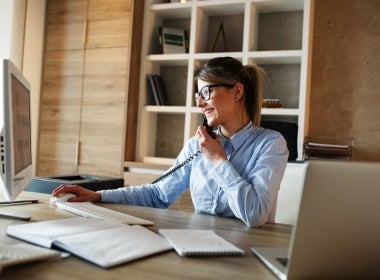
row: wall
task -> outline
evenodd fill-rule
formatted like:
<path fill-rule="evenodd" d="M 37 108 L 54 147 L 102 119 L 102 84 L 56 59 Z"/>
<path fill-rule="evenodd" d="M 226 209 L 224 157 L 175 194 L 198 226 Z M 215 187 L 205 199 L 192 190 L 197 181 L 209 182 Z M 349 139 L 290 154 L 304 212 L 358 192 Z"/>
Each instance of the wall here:
<path fill-rule="evenodd" d="M 38 124 L 39 102 L 41 79 L 42 55 L 42 49 L 44 29 L 45 0 L 16 0 L 10 1 L 6 1 L 0 1 L 0 17 L 1 21 L 0 28 L 0 33 L 2 36 L 0 43 L 0 56 L 1 62 L 0 73 L 1 77 L 3 76 L 2 63 L 3 59 L 11 59 L 16 66 L 25 76 L 31 84 L 31 94 L 32 134 L 32 143 L 33 147 L 32 154 L 34 163 L 38 138 Z M 2 79 L 0 79 L 0 87 L 2 90 Z"/>
<path fill-rule="evenodd" d="M 22 66 L 22 58 L 23 46 L 24 30 L 25 18 L 26 4 L 27 0 L 14 0 L 10 1 L 0 1 L 0 13 L 1 25 L 0 30 L 1 34 L 0 51 L 0 55 L 1 61 L 4 59 L 11 59 L 14 64 L 21 70 Z"/>
<path fill-rule="evenodd" d="M 32 153 L 34 165 L 34 174 L 36 174 L 37 165 L 36 161 L 38 137 L 38 130 L 40 101 L 41 83 L 43 52 L 44 33 L 45 11 L 45 4 L 46 0 L 28 0 L 26 10 L 25 32 L 23 56 L 23 72 L 31 84 L 31 103 L 32 133 Z"/>
<path fill-rule="evenodd" d="M 24 19 L 26 3 L 26 0 L 15 0 L 13 1 L 0 1 L 0 32 L 1 36 L 0 45 L 0 78 L 0 89 L 2 95 L 3 83 L 3 59 L 11 59 L 17 68 L 21 70 L 22 66 L 22 51 L 24 31 Z"/>
<path fill-rule="evenodd" d="M 312 61 L 309 127 L 309 136 L 354 137 L 354 160 L 361 161 L 380 161 L 380 78 L 379 74 L 380 64 L 380 0 L 315 0 L 314 28 Z"/>

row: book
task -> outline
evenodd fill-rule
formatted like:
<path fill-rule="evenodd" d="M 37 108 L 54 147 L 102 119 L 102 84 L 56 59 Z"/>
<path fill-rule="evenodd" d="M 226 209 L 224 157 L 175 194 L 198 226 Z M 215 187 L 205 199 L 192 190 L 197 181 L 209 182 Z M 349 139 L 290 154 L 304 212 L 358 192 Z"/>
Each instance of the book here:
<path fill-rule="evenodd" d="M 159 105 L 169 105 L 169 103 L 167 91 L 164 79 L 163 80 L 162 76 L 155 74 L 157 75 L 153 75 L 154 83 L 156 87 L 158 95 L 159 103 Z"/>
<path fill-rule="evenodd" d="M 332 144 L 318 143 L 308 142 L 307 145 L 315 147 L 327 148 L 340 149 L 347 149 L 351 146 L 347 145 L 342 145 Z"/>
<path fill-rule="evenodd" d="M 172 249 L 172 246 L 161 236 L 140 225 L 135 225 L 131 226 L 124 224 L 93 218 L 79 217 L 56 220 L 13 225 L 8 226 L 7 231 L 8 235 L 34 244 L 49 248 L 58 248 L 84 259 L 103 268 L 109 268 L 124 263 Z"/>
<path fill-rule="evenodd" d="M 332 144 L 313 142 L 308 142 L 304 144 L 304 153 L 305 159 L 333 159 L 350 160 L 352 157 L 352 146 L 348 145 L 340 144 Z"/>
<path fill-rule="evenodd" d="M 148 76 L 147 74 L 148 86 L 148 96 L 147 100 L 149 105 L 153 105 L 154 104 L 158 106 L 163 105 L 169 105 L 169 103 L 167 91 L 164 79 L 159 75 L 155 74 L 149 74 Z"/>
<path fill-rule="evenodd" d="M 218 235 L 212 230 L 203 230 L 181 229 L 160 229 L 159 233 L 167 239 L 173 247 L 177 253 L 181 256 L 235 256 L 244 255 L 245 253 L 243 250 L 237 247 L 223 238 Z"/>
<path fill-rule="evenodd" d="M 160 105 L 160 102 L 158 94 L 158 90 L 155 84 L 154 75 L 150 74 L 148 75 L 147 76 L 147 105 Z"/>

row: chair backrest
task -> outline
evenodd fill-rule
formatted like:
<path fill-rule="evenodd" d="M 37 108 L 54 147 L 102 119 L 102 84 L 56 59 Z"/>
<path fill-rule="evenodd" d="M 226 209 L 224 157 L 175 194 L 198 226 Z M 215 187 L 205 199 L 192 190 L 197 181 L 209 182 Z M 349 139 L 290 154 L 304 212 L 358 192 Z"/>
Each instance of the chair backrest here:
<path fill-rule="evenodd" d="M 287 142 L 287 144 L 289 152 L 289 156 L 288 161 L 294 161 L 297 159 L 298 155 L 297 146 L 298 130 L 298 126 L 296 123 L 277 121 L 266 121 L 262 120 L 261 123 L 261 127 L 274 130 L 280 132 L 283 136 Z"/>
<path fill-rule="evenodd" d="M 278 194 L 275 221 L 277 223 L 289 224 L 294 225 L 297 218 L 299 201 L 302 193 L 305 177 L 307 166 L 307 162 L 301 163 L 288 163 L 285 171 L 283 179 L 281 183 L 279 192 Z"/>

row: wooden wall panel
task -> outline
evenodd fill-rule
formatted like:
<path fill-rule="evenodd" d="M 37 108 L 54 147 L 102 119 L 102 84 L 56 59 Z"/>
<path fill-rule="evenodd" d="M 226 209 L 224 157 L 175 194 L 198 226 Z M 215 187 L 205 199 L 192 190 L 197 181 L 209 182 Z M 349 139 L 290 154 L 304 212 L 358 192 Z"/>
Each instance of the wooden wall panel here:
<path fill-rule="evenodd" d="M 124 157 L 126 121 L 126 100 L 128 92 L 131 29 L 133 0 L 48 0 L 47 5 L 46 40 L 44 55 L 44 63 L 43 86 L 41 98 L 39 166 L 37 176 L 49 175 L 83 173 L 118 177 L 122 175 Z"/>
<path fill-rule="evenodd" d="M 90 0 L 89 3 L 87 29 L 86 48 L 94 48 L 117 47 L 128 46 L 130 41 L 132 14 L 132 0 L 110 0 L 106 1 L 102 0 Z"/>
<path fill-rule="evenodd" d="M 76 172 L 77 150 L 79 139 L 81 100 L 81 94 L 83 83 L 82 71 L 84 60 L 84 50 L 79 50 L 57 51 L 46 50 L 44 54 L 44 67 L 40 105 L 39 148 L 38 159 L 38 171 L 37 175 L 41 176 L 55 174 L 70 174 Z"/>
<path fill-rule="evenodd" d="M 70 0 L 63 0 L 61 1 L 47 1 L 46 27 L 45 46 L 45 50 L 58 50 L 79 49 L 83 49 L 86 29 L 87 0 L 81 0 L 74 1 Z"/>
<path fill-rule="evenodd" d="M 380 40 L 380 0 L 349 0 L 345 1 L 337 0 L 315 0 L 315 8 L 311 83 L 309 131 L 307 135 L 312 136 L 343 137 L 354 137 L 354 160 L 380 161 L 380 80 L 379 76 L 380 62 L 379 44 Z"/>
<path fill-rule="evenodd" d="M 58 1 L 47 1 L 48 11 L 46 17 L 46 22 L 49 24 L 57 24 L 77 22 L 82 22 L 86 20 L 87 0 L 78 0 L 74 1 L 70 0 L 62 0 Z"/>
<path fill-rule="evenodd" d="M 99 49 L 86 50 L 86 56 L 82 108 L 80 140 L 80 154 L 78 172 L 81 173 L 104 174 L 117 177 L 121 175 L 124 158 L 124 147 L 125 115 L 127 83 L 127 58 L 128 48 L 103 48 Z"/>

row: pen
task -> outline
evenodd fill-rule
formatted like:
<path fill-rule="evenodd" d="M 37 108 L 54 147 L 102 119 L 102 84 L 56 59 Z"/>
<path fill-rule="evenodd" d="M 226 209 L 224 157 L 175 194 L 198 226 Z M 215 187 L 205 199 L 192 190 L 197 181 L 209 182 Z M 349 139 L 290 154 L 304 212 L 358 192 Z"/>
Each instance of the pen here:
<path fill-rule="evenodd" d="M 4 205 L 19 204 L 38 203 L 38 199 L 33 199 L 31 200 L 23 200 L 7 201 L 2 201 L 1 200 L 0 205 Z"/>
<path fill-rule="evenodd" d="M 19 220 L 28 221 L 32 218 L 31 217 L 25 216 L 21 216 L 8 214 L 0 213 L 0 218 L 14 219 Z"/>

